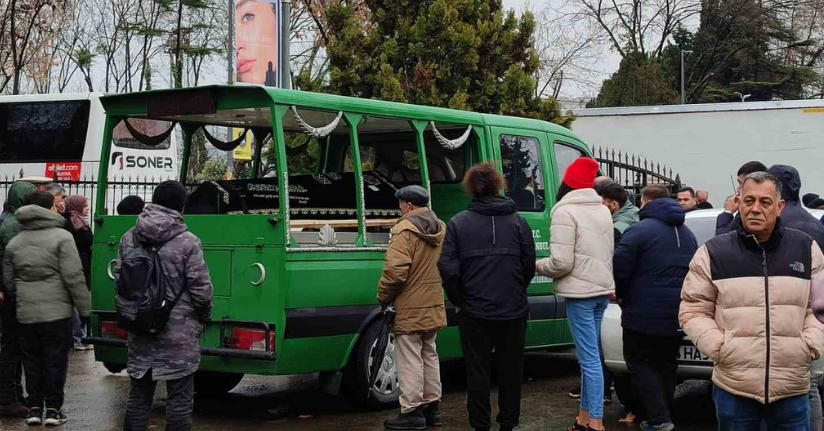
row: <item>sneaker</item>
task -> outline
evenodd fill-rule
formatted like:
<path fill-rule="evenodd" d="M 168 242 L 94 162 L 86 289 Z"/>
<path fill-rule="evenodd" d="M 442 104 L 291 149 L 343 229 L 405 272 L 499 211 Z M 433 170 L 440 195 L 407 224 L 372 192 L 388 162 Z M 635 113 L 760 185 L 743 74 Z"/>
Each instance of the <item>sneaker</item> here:
<path fill-rule="evenodd" d="M 0 406 L 0 416 L 7 417 L 25 418 L 30 409 L 19 403 L 13 404 Z"/>
<path fill-rule="evenodd" d="M 58 426 L 63 424 L 67 422 L 67 416 L 61 411 L 54 409 L 47 409 L 46 413 L 45 426 Z"/>
<path fill-rule="evenodd" d="M 95 348 L 91 345 L 86 345 L 80 344 L 82 345 L 78 345 L 74 346 L 74 350 L 79 351 L 85 351 L 92 350 Z"/>
<path fill-rule="evenodd" d="M 570 390 L 569 394 L 568 394 L 571 398 L 580 400 L 581 396 L 581 388 L 580 386 L 576 386 L 576 387 L 571 390 Z"/>
<path fill-rule="evenodd" d="M 40 408 L 31 408 L 28 413 L 26 419 L 26 423 L 31 426 L 41 425 L 43 421 L 42 417 L 43 413 Z"/>
<path fill-rule="evenodd" d="M 672 431 L 676 428 L 673 423 L 669 422 L 662 424 L 653 425 L 648 422 L 641 422 L 641 431 Z"/>
<path fill-rule="evenodd" d="M 408 413 L 400 413 L 398 417 L 394 419 L 389 419 L 384 422 L 384 428 L 391 430 L 425 430 L 427 426 L 423 411 L 423 407 L 419 407 Z"/>
<path fill-rule="evenodd" d="M 439 427 L 443 426 L 442 417 L 440 411 L 440 401 L 435 401 L 428 404 L 423 407 L 423 413 L 428 427 Z"/>

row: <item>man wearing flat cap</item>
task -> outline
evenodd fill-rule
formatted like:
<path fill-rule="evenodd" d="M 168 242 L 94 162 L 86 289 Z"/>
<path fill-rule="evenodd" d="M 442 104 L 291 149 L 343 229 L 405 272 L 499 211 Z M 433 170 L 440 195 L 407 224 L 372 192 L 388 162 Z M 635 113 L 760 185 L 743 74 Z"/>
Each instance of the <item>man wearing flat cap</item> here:
<path fill-rule="evenodd" d="M 377 299 L 383 307 L 393 304 L 397 314 L 391 329 L 395 336 L 395 357 L 399 380 L 401 412 L 397 418 L 387 420 L 384 424 L 387 429 L 398 430 L 414 430 L 441 425 L 440 409 L 441 387 L 438 357 L 436 351 L 436 332 L 446 326 L 446 319 L 441 279 L 437 266 L 446 230 L 445 224 L 428 208 L 429 194 L 424 188 L 414 185 L 398 190 L 396 194 L 403 215 L 391 231 L 392 238 L 386 254 L 382 276 L 379 283 Z"/>

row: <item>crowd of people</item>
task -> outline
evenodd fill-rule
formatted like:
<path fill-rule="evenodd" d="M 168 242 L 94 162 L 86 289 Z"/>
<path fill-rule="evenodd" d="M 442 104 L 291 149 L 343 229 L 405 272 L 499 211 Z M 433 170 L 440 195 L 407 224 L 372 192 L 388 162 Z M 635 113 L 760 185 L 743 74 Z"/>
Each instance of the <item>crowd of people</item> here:
<path fill-rule="evenodd" d="M 0 350 L 0 416 L 25 418 L 27 425 L 59 426 L 69 420 L 62 410 L 70 349 L 88 350 L 94 347 L 84 344 L 91 308 L 90 298 L 92 239 L 87 198 L 79 195 L 65 197 L 65 189 L 54 183 L 40 184 L 18 181 L 10 187 L 4 212 L 0 218 L 0 260 L 2 264 L 0 283 L 0 311 L 2 334 Z M 162 266 L 160 270 L 168 294 L 180 299 L 172 309 L 164 332 L 155 337 L 128 332 L 129 354 L 128 371 L 132 381 L 123 430 L 146 430 L 154 392 L 158 381 L 165 381 L 167 386 L 167 430 L 190 431 L 194 392 L 193 377 L 200 363 L 200 338 L 204 323 L 210 319 L 213 291 L 199 239 L 188 231 L 181 214 L 187 198 L 186 189 L 178 182 L 168 181 L 156 186 L 150 205 L 137 196 L 128 196 L 119 203 L 116 211 L 121 215 L 138 215 L 136 226 L 122 238 L 115 273 L 118 279 L 123 258 L 136 248 L 148 247 L 157 250 Z M 25 391 L 21 383 L 25 375 Z"/>
<path fill-rule="evenodd" d="M 653 184 L 641 190 L 639 209 L 623 187 L 598 174 L 599 164 L 584 156 L 568 166 L 551 212 L 549 257 L 537 260 L 532 230 L 511 199 L 501 194 L 505 181 L 492 163 L 479 164 L 466 173 L 463 184 L 472 202 L 446 224 L 429 209 L 430 194 L 420 186 L 405 187 L 395 193 L 403 215 L 394 227 L 376 297 L 383 307 L 393 306 L 397 314 L 393 322 L 401 408 L 398 417 L 384 421 L 388 430 L 420 430 L 444 424 L 440 413 L 441 385 L 435 334 L 447 324 L 444 293 L 455 309 L 466 366 L 469 425 L 476 430 L 492 429 L 490 395 L 494 373 L 498 388 L 498 425 L 504 431 L 519 426 L 525 339 L 529 312 L 527 288 L 536 274 L 554 279 L 556 296 L 563 297 L 581 371 L 580 406 L 570 431 L 604 430 L 604 402 L 611 399 L 612 377 L 604 364 L 600 333 L 604 314 L 612 297 L 622 308 L 623 348 L 629 375 L 614 378 L 616 394 L 624 409 L 622 420 L 640 422 L 642 431 L 673 431 L 671 408 L 677 382 L 677 357 L 685 333 L 713 363 L 713 393 L 720 430 L 757 430 L 764 422 L 769 429 L 820 430 L 822 413 L 811 361 L 824 352 L 824 325 L 811 313 L 812 280 L 824 272 L 824 224 L 806 210 L 820 198 L 800 197 L 801 175 L 791 166 L 747 162 L 738 172 L 739 186 L 733 201 L 716 219 L 716 236 L 701 246 L 685 223 L 686 214 L 708 200 L 706 192 L 683 188 L 672 199 L 669 188 Z M 57 184 L 36 185 L 21 181 L 11 186 L 0 226 L 2 347 L 0 351 L 0 415 L 25 417 L 28 424 L 60 425 L 68 419 L 62 410 L 69 350 L 82 348 L 90 312 L 91 233 L 87 198 L 69 195 Z M 149 205 L 130 195 L 119 204 L 117 213 L 138 215 L 135 227 L 122 237 L 114 277 L 121 290 L 123 267 L 143 248 L 156 253 L 168 298 L 175 298 L 164 331 L 151 335 L 128 332 L 130 389 L 124 424 L 126 430 L 145 430 L 157 381 L 167 382 L 167 430 L 190 430 L 193 405 L 193 376 L 200 363 L 200 335 L 211 314 L 213 290 L 199 239 L 189 231 L 181 215 L 188 196 L 182 184 L 170 180 L 157 186 Z M 20 380 L 25 375 L 25 394 Z"/>
<path fill-rule="evenodd" d="M 641 209 L 635 206 L 624 188 L 606 177 L 597 177 L 599 163 L 583 156 L 567 168 L 551 213 L 550 257 L 536 261 L 531 230 L 511 199 L 501 195 L 503 180 L 491 164 L 478 165 L 467 172 L 463 183 L 473 202 L 445 225 L 427 208 L 429 197 L 424 189 L 414 185 L 397 193 L 404 216 L 393 231 L 377 299 L 384 308 L 393 305 L 399 315 L 392 329 L 402 340 L 396 353 L 401 395 L 401 413 L 383 424 L 389 430 L 420 430 L 441 425 L 438 362 L 435 346 L 436 331 L 447 325 L 441 286 L 456 310 L 468 381 L 467 409 L 471 428 L 483 431 L 491 429 L 490 384 L 495 370 L 498 386 L 498 423 L 501 430 L 512 430 L 519 424 L 524 341 L 529 310 L 526 289 L 535 273 L 554 279 L 556 295 L 563 297 L 581 371 L 581 389 L 570 394 L 580 398 L 580 408 L 569 431 L 603 430 L 603 403 L 611 399 L 609 371 L 604 364 L 599 331 L 611 296 L 622 307 L 623 351 L 629 374 L 615 379 L 616 394 L 624 409 L 622 421 L 638 421 L 643 431 L 673 431 L 671 408 L 676 389 L 679 350 L 685 333 L 713 363 L 714 394 L 719 430 L 820 430 L 822 413 L 812 363 L 824 350 L 824 326 L 811 312 L 812 279 L 824 275 L 824 224 L 800 206 L 801 175 L 791 166 L 747 163 L 738 172 L 739 189 L 717 219 L 717 236 L 699 247 L 695 234 L 685 226 L 686 212 L 710 207 L 707 192 L 683 187 L 673 199 L 668 188 L 652 184 L 641 191 Z M 818 198 L 804 197 L 807 207 Z"/>

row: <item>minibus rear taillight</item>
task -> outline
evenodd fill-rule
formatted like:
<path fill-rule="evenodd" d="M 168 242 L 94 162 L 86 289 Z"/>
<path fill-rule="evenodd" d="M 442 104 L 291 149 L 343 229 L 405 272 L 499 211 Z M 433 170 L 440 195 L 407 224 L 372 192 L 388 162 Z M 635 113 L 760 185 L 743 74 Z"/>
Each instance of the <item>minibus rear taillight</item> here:
<path fill-rule="evenodd" d="M 275 352 L 275 332 L 262 329 L 257 329 L 238 327 L 232 328 L 228 343 L 230 348 L 242 350 L 268 352 Z M 266 338 L 268 332 L 268 347 Z"/>
<path fill-rule="evenodd" d="M 116 321 L 100 321 L 100 335 L 102 338 L 115 339 L 120 339 L 124 340 L 127 339 L 127 331 L 119 327 Z"/>

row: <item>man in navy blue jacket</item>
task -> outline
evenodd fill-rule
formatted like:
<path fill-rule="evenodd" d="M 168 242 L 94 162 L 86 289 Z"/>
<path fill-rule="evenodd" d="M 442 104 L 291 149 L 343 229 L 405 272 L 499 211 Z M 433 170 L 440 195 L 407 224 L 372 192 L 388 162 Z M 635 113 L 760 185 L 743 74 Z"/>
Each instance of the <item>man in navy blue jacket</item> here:
<path fill-rule="evenodd" d="M 624 353 L 636 398 L 646 412 L 647 420 L 641 424 L 644 431 L 671 431 L 674 427 L 669 414 L 677 383 L 677 357 L 683 335 L 678 320 L 682 284 L 689 270 L 689 264 L 698 247 L 695 235 L 684 225 L 685 211 L 670 195 L 666 187 L 654 185 L 645 188 L 642 193 L 641 221 L 627 229 L 614 254 L 614 272 L 616 284 L 616 296 L 622 308 L 622 320 Z"/>

